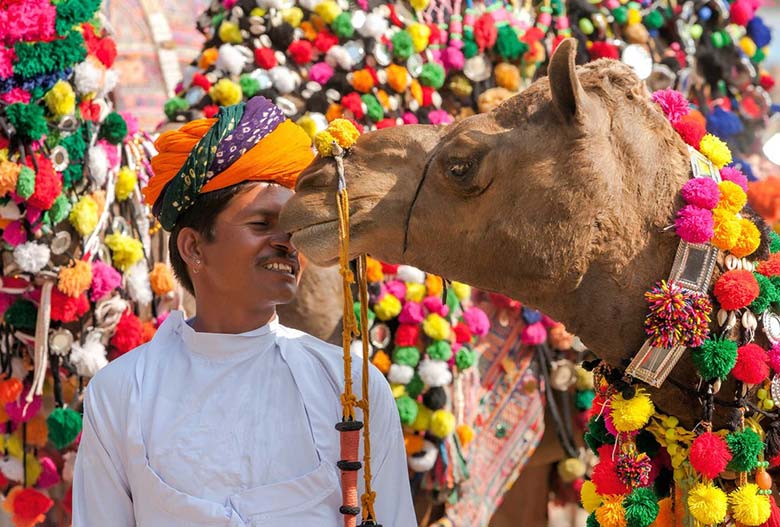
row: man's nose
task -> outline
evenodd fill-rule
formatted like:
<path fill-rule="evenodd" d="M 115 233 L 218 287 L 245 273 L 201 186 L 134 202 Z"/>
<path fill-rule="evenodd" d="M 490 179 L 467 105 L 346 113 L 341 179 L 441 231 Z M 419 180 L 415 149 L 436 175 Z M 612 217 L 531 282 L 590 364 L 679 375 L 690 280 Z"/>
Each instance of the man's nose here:
<path fill-rule="evenodd" d="M 296 250 L 291 241 L 291 234 L 283 231 L 279 231 L 273 238 L 271 241 L 271 244 L 275 249 L 283 251 L 289 254 L 294 253 Z"/>

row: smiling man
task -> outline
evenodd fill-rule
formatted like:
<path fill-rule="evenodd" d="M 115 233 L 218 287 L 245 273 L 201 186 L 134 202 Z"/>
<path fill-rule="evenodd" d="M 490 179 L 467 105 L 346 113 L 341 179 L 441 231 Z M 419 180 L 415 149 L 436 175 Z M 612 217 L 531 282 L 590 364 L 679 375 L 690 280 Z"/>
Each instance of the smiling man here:
<path fill-rule="evenodd" d="M 114 361 L 92 380 L 85 396 L 83 433 L 77 459 L 74 486 L 74 527 L 146 527 L 213 526 L 336 527 L 343 524 L 339 472 L 339 435 L 334 426 L 341 416 L 339 398 L 344 382 L 340 349 L 278 324 L 275 307 L 294 299 L 301 266 L 289 235 L 278 227 L 279 211 L 290 197 L 297 174 L 312 160 L 309 137 L 268 101 L 258 96 L 245 104 L 222 108 L 215 119 L 202 119 L 161 135 L 156 144 L 160 154 L 152 160 L 156 175 L 144 192 L 164 228 L 171 232 L 169 245 L 172 265 L 179 280 L 195 296 L 197 315 L 187 322 L 178 311 L 168 317 L 150 343 Z M 370 381 L 372 449 L 377 519 L 388 527 L 416 526 L 409 489 L 403 440 L 392 394 L 381 373 L 372 368 Z M 360 393 L 360 359 L 353 360 L 356 393 Z"/>

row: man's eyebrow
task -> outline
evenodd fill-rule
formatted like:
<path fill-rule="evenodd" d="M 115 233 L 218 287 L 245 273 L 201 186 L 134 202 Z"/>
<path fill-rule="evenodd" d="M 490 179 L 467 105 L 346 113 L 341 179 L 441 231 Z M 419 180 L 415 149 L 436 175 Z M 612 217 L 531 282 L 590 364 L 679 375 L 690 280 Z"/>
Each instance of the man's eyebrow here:
<path fill-rule="evenodd" d="M 280 211 L 261 207 L 249 207 L 241 211 L 240 217 L 249 217 L 264 216 L 277 217 L 280 213 Z"/>

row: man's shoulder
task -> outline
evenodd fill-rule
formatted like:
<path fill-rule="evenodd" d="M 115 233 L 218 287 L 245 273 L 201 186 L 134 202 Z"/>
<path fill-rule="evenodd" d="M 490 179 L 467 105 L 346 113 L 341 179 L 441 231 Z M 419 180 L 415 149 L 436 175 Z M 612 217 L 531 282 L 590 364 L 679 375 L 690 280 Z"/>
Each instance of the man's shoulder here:
<path fill-rule="evenodd" d="M 120 397 L 128 396 L 128 391 L 137 375 L 139 364 L 144 360 L 150 349 L 150 343 L 146 343 L 115 359 L 103 368 L 93 377 L 88 386 L 91 398 L 98 401 L 107 400 L 115 401 Z"/>

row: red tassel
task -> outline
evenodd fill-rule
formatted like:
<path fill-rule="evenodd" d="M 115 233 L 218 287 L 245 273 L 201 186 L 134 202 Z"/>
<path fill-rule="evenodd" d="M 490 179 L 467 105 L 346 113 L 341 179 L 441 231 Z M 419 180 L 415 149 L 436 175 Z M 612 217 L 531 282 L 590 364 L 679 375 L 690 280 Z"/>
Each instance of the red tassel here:
<path fill-rule="evenodd" d="M 780 509 L 777 504 L 774 496 L 769 496 L 770 500 L 771 510 L 769 519 L 764 523 L 762 527 L 780 527 Z"/>

